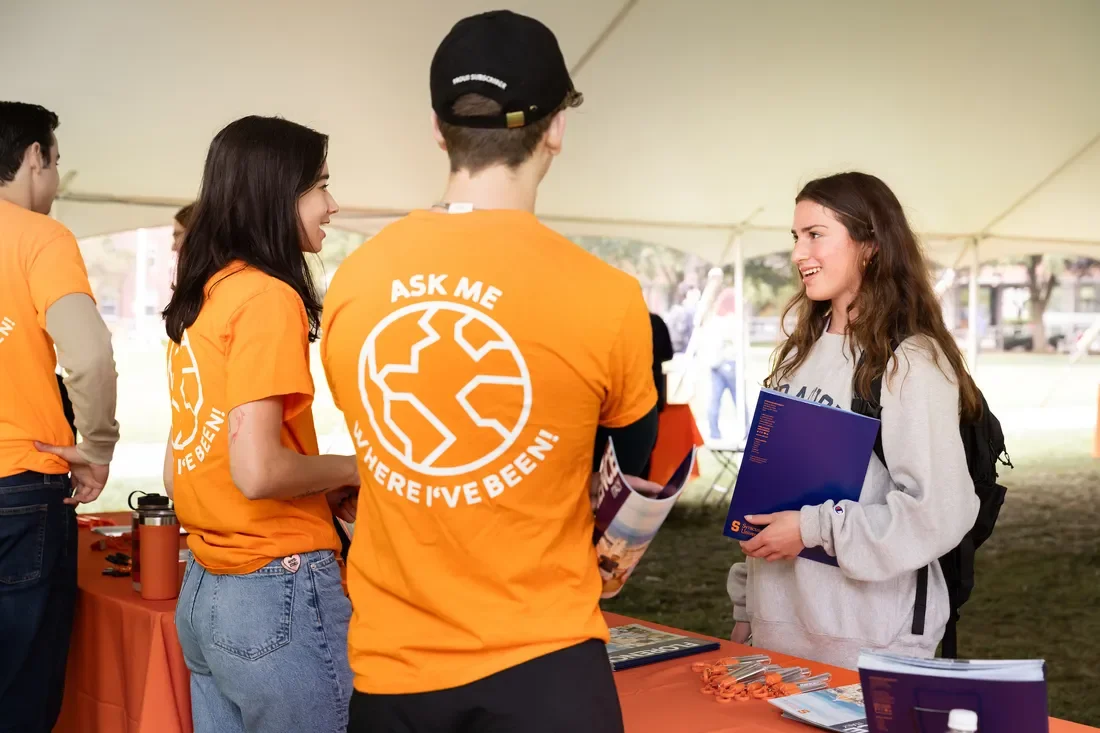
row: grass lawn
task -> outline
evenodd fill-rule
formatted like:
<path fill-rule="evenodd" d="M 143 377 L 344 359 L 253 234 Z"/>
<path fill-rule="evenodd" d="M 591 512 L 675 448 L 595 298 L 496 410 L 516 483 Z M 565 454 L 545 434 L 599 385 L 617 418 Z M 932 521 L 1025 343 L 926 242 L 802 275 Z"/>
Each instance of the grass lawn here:
<path fill-rule="evenodd" d="M 1015 468 L 1001 473 L 1009 493 L 994 535 L 978 553 L 976 590 L 962 612 L 959 630 L 960 656 L 976 658 L 1044 658 L 1047 662 L 1051 715 L 1100 727 L 1100 579 L 1100 461 L 1090 457 L 1092 435 L 1078 431 L 1071 433 L 1046 433 L 1039 437 L 1016 434 L 1007 437 Z M 697 493 L 685 496 L 664 525 L 621 594 L 602 605 L 607 610 L 720 637 L 728 637 L 732 624 L 730 604 L 724 588 L 729 565 L 741 559 L 736 543 L 721 535 L 725 507 L 699 508 Z M 705 475 L 698 484 L 708 486 Z"/>

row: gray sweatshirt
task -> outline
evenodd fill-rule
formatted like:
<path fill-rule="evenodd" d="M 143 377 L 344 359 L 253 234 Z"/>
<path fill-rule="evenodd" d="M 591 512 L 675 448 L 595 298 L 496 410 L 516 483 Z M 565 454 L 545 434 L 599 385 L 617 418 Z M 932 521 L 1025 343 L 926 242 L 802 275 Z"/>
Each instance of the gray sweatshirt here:
<path fill-rule="evenodd" d="M 897 371 L 883 379 L 881 431 L 889 472 L 873 454 L 858 503 L 845 501 L 801 508 L 801 535 L 806 547 L 820 546 L 837 558 L 840 568 L 805 559 L 770 562 L 752 557 L 731 567 L 727 585 L 735 621 L 750 621 L 754 646 L 842 667 L 855 668 L 861 647 L 923 657 L 933 656 L 945 629 L 949 611 L 947 589 L 937 558 L 956 546 L 973 525 L 980 505 L 968 471 L 959 429 L 959 390 L 949 363 L 932 340 L 914 336 L 899 347 Z M 850 410 L 855 364 L 843 336 L 824 333 L 803 365 L 779 389 L 825 404 Z M 911 634 L 918 568 L 930 565 L 924 635 Z M 933 363 L 933 349 L 940 365 Z"/>

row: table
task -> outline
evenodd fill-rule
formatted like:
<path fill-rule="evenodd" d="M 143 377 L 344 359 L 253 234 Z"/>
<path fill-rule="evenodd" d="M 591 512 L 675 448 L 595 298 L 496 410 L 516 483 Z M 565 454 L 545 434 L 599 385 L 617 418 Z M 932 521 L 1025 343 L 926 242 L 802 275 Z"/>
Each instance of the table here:
<path fill-rule="evenodd" d="M 64 705 L 55 733 L 191 733 L 189 677 L 174 628 L 174 601 L 145 601 L 132 590 L 130 577 L 116 578 L 101 575 L 107 553 L 91 550 L 95 536 L 88 530 L 79 531 L 79 595 L 68 666 Z M 614 673 L 627 733 L 750 733 L 809 733 L 814 729 L 781 719 L 778 710 L 764 702 L 718 704 L 700 693 L 701 681 L 690 669 L 691 661 L 762 651 L 723 641 L 721 650 Z M 816 673 L 831 671 L 834 686 L 858 682 L 858 673 L 769 652 L 776 664 L 808 666 Z M 1050 733 L 1085 733 L 1096 729 L 1052 718 Z M 691 633 L 605 612 L 609 626 L 640 623 L 675 633 Z M 128 513 L 103 515 L 118 523 L 127 523 Z"/>
<path fill-rule="evenodd" d="M 763 701 L 722 705 L 700 692 L 702 683 L 698 675 L 690 671 L 690 664 L 701 659 L 715 659 L 721 656 L 768 653 L 774 662 L 786 666 L 807 666 L 816 674 L 830 671 L 832 687 L 860 682 L 858 672 L 824 665 L 733 643 L 725 639 L 720 650 L 616 672 L 615 676 L 627 733 L 656 733 L 666 731 L 681 733 L 810 733 L 816 729 L 799 723 L 782 719 L 777 709 Z M 684 631 L 605 612 L 605 618 L 610 626 L 639 623 L 674 633 L 689 634 Z M 1050 722 L 1050 733 L 1083 733 L 1097 729 L 1052 718 Z M 709 638 L 699 634 L 690 634 L 701 638 Z"/>
<path fill-rule="evenodd" d="M 690 407 L 685 404 L 669 404 L 660 414 L 657 440 L 651 456 L 650 480 L 659 484 L 666 484 L 692 447 L 703 445 L 704 441 Z M 700 475 L 697 461 L 690 478 L 696 478 Z"/>
<path fill-rule="evenodd" d="M 108 552 L 92 551 L 91 546 L 99 536 L 83 528 L 78 538 L 78 596 L 68 664 L 63 708 L 53 733 L 192 733 L 189 677 L 174 625 L 175 600 L 147 601 L 132 589 L 131 578 L 102 576 Z M 118 524 L 129 524 L 129 513 L 100 514 Z"/>

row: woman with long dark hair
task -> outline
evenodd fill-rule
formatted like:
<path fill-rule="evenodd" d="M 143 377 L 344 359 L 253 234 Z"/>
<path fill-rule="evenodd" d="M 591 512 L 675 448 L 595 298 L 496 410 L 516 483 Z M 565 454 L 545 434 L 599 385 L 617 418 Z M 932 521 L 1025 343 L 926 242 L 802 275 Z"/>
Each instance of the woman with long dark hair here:
<path fill-rule="evenodd" d="M 777 351 L 765 386 L 846 410 L 855 395 L 870 400 L 872 380 L 881 375 L 881 437 L 887 466 L 872 456 L 859 502 L 841 501 L 748 519 L 766 528 L 742 546 L 749 559 L 732 567 L 727 583 L 736 622 L 731 639 L 742 642 L 751 634 L 756 646 L 854 669 L 861 646 L 919 656 L 933 657 L 949 618 L 947 587 L 937 559 L 959 544 L 974 523 L 979 506 L 959 431 L 960 418 L 973 419 L 981 413 L 981 398 L 944 320 L 919 244 L 894 193 L 879 179 L 862 173 L 843 173 L 809 182 L 795 199 L 793 258 L 802 286 L 783 314 L 797 313 L 797 324 Z M 915 633 L 914 614 L 919 613 L 918 570 L 929 568 L 923 633 Z M 803 548 L 821 546 L 838 560 L 839 567 L 796 558 Z"/>
<path fill-rule="evenodd" d="M 193 719 L 197 733 L 244 731 L 344 731 L 352 680 L 345 647 L 351 607 L 342 589 L 334 515 L 353 522 L 358 478 L 354 456 L 319 455 L 311 408 L 314 390 L 309 364 L 309 344 L 317 338 L 321 305 L 304 253 L 320 251 L 324 225 L 339 208 L 328 192 L 327 137 L 312 130 L 278 118 L 245 117 L 230 124 L 213 139 L 206 161 L 201 192 L 180 250 L 175 291 L 164 313 L 169 339 L 168 362 L 172 423 L 163 476 L 192 551 L 177 606 L 176 623 L 191 678 Z"/>

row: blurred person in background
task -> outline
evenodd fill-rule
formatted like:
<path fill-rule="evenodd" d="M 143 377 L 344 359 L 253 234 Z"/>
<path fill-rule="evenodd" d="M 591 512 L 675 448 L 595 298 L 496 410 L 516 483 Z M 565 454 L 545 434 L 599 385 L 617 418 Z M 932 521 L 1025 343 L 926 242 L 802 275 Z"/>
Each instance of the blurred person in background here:
<path fill-rule="evenodd" d="M 720 421 L 723 398 L 727 392 L 736 407 L 738 397 L 736 383 L 736 368 L 737 348 L 740 332 L 736 317 L 737 310 L 736 293 L 733 288 L 725 288 L 718 295 L 713 307 L 704 318 L 699 330 L 701 339 L 700 350 L 702 359 L 710 367 L 711 381 L 708 408 L 708 423 L 710 439 L 722 440 Z"/>
<path fill-rule="evenodd" d="M 190 223 L 194 210 L 194 203 L 191 203 L 178 210 L 174 217 L 172 235 L 173 240 L 171 248 L 173 252 L 178 252 L 187 231 L 190 227 Z"/>

